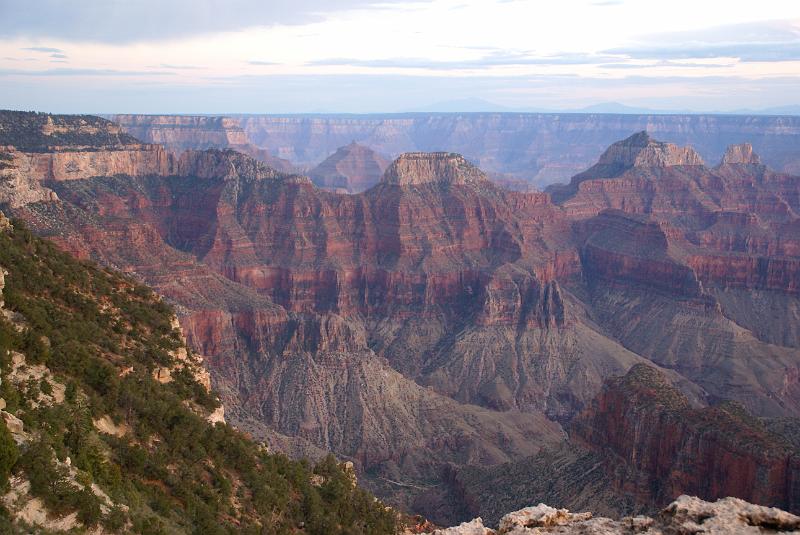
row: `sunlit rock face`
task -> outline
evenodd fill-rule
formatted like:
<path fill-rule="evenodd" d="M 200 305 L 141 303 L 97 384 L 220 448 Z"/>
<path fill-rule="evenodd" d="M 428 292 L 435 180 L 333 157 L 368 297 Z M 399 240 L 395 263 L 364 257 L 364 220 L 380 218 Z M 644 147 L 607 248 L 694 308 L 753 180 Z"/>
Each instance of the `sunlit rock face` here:
<path fill-rule="evenodd" d="M 744 144 L 731 145 L 727 148 L 725 153 L 722 158 L 721 165 L 760 165 L 761 161 L 760 157 L 754 153 L 752 145 L 749 143 L 742 143 Z"/>

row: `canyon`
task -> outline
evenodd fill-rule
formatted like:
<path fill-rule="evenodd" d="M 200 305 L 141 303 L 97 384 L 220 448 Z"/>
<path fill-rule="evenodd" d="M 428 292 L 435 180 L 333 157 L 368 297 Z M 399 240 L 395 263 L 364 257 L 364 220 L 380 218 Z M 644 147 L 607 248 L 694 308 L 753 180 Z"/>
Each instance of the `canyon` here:
<path fill-rule="evenodd" d="M 504 183 L 523 190 L 532 186 L 541 189 L 552 183 L 563 182 L 592 165 L 610 144 L 642 129 L 664 141 L 691 146 L 708 162 L 719 162 L 729 145 L 750 142 L 767 165 L 779 171 L 800 175 L 800 118 L 795 116 L 667 115 L 492 113 L 414 113 L 410 114 L 340 115 L 240 115 L 212 118 L 176 119 L 172 116 L 141 116 L 121 115 L 107 116 L 134 136 L 149 142 L 166 142 L 169 135 L 179 139 L 183 149 L 208 149 L 208 125 L 216 120 L 221 137 L 223 129 L 236 133 L 235 144 L 248 143 L 271 155 L 292 162 L 300 169 L 311 169 L 346 145 L 355 142 L 393 159 L 405 152 L 456 152 Z M 185 122 L 181 127 L 172 128 L 166 123 Z M 203 127 L 191 128 L 191 121 L 199 121 Z M 226 148 L 227 144 L 215 144 L 215 148 Z"/>
<path fill-rule="evenodd" d="M 395 143 L 413 127 L 385 120 L 398 137 L 346 151 L 312 175 L 337 178 L 332 184 L 276 168 L 234 148 L 248 143 L 300 165 L 323 159 L 338 147 L 364 138 L 352 132 L 378 118 L 304 118 L 236 117 L 236 123 L 206 121 L 208 147 L 198 147 L 197 118 L 170 118 L 157 146 L 151 119 L 120 118 L 121 126 L 98 118 L 1 113 L 2 132 L 14 124 L 27 133 L 17 147 L 0 134 L 0 205 L 65 250 L 138 276 L 175 305 L 189 345 L 204 356 L 229 421 L 280 451 L 315 457 L 327 450 L 355 463 L 361 482 L 392 503 L 446 524 L 480 515 L 498 521 L 501 513 L 539 501 L 613 515 L 656 511 L 684 492 L 710 500 L 730 495 L 798 512 L 800 499 L 796 434 L 800 406 L 800 178 L 790 174 L 794 122 L 784 118 L 763 118 L 734 132 L 735 117 L 652 118 L 643 132 L 633 117 L 603 116 L 572 139 L 559 134 L 548 148 L 570 143 L 564 160 L 587 169 L 544 191 L 510 191 L 491 180 L 534 158 L 527 148 L 494 139 L 516 155 L 505 162 L 456 153 L 458 133 L 479 135 L 465 126 L 486 117 L 485 138 L 501 126 L 523 133 L 535 123 L 541 136 L 554 129 L 551 116 L 481 115 L 402 118 L 431 140 L 424 153 Z M 694 148 L 676 145 L 677 136 L 650 137 L 675 126 L 704 140 Z M 302 154 L 283 144 L 302 129 L 313 134 Z M 382 160 L 371 150 L 396 157 L 373 184 Z M 138 120 L 145 143 L 124 134 Z M 575 132 L 566 116 L 557 132 Z M 336 164 L 360 153 L 343 171 Z M 74 136 L 55 134 L 51 122 Z M 596 146 L 612 134 L 603 152 Z"/>

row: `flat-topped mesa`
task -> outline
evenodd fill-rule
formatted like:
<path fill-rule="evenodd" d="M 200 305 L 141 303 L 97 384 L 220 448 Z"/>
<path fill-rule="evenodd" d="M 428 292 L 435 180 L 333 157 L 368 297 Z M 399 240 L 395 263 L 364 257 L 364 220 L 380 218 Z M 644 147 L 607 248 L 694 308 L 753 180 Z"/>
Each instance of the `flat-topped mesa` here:
<path fill-rule="evenodd" d="M 52 115 L 43 113 L 0 110 L 0 146 L 13 147 L 20 152 L 37 153 L 61 150 L 101 151 L 106 150 L 124 150 L 139 147 L 143 144 L 137 139 L 121 131 L 119 126 L 103 118 L 85 115 Z"/>
<path fill-rule="evenodd" d="M 462 156 L 456 153 L 436 152 L 430 153 L 416 152 L 402 154 L 389 166 L 384 174 L 382 182 L 387 184 L 404 186 L 430 184 L 440 184 L 463 185 L 474 183 L 488 182 L 488 178 L 482 171 L 470 163 Z"/>
<path fill-rule="evenodd" d="M 109 116 L 113 121 L 121 126 L 124 131 L 138 138 L 148 142 L 161 144 L 170 151 L 179 154 L 186 150 L 195 150 L 207 148 L 219 148 L 248 145 L 249 141 L 246 134 L 235 119 L 227 117 L 213 116 L 187 116 L 171 115 L 167 116 L 137 115 L 126 114 Z"/>
<path fill-rule="evenodd" d="M 621 141 L 614 143 L 603 153 L 598 162 L 601 165 L 632 167 L 658 167 L 681 166 L 697 166 L 704 165 L 703 160 L 692 147 L 680 147 L 671 143 L 662 142 L 652 139 L 646 131 L 641 131 Z"/>
<path fill-rule="evenodd" d="M 761 159 L 753 150 L 751 143 L 741 143 L 728 146 L 720 164 L 721 165 L 761 165 Z"/>

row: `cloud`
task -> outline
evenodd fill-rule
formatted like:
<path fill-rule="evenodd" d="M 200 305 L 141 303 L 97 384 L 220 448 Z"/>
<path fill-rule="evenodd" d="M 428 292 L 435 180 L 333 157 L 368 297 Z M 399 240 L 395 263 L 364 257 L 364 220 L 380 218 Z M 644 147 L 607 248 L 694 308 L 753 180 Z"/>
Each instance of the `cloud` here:
<path fill-rule="evenodd" d="M 68 56 L 62 53 L 54 53 L 49 55 L 51 56 L 49 57 L 56 59 L 61 59 L 61 60 L 69 58 L 68 57 Z"/>
<path fill-rule="evenodd" d="M 655 63 L 644 64 L 638 63 L 611 63 L 599 64 L 598 66 L 603 68 L 620 69 L 629 69 L 633 70 L 637 69 L 660 68 L 700 68 L 705 69 L 730 68 L 732 64 L 708 63 L 700 63 L 680 61 L 662 60 Z"/>
<path fill-rule="evenodd" d="M 800 60 L 800 41 L 796 42 L 776 43 L 689 44 L 672 46 L 668 45 L 618 48 L 605 51 L 606 53 L 623 56 L 633 59 L 695 59 L 736 58 L 744 62 L 762 62 L 795 61 Z"/>
<path fill-rule="evenodd" d="M 743 62 L 772 62 L 800 60 L 800 28 L 796 22 L 784 21 L 769 21 L 764 22 L 714 27 L 696 31 L 649 35 L 645 41 L 603 51 L 604 53 L 632 59 L 656 60 L 708 59 L 719 58 L 736 58 Z"/>
<path fill-rule="evenodd" d="M 255 66 L 270 66 L 279 65 L 279 63 L 270 61 L 254 60 L 252 60 L 247 62 L 247 64 Z"/>
<path fill-rule="evenodd" d="M 58 68 L 56 69 L 33 70 L 11 69 L 0 69 L 0 77 L 16 76 L 31 77 L 52 77 L 75 76 L 160 76 L 176 74 L 168 71 L 150 71 L 128 70 L 102 69 L 80 68 Z M 52 62 L 60 62 L 57 59 Z"/>
<path fill-rule="evenodd" d="M 192 65 L 178 65 L 162 63 L 157 67 L 160 68 L 174 70 L 203 70 L 204 67 Z"/>
<path fill-rule="evenodd" d="M 729 25 L 723 25 L 688 31 L 663 33 L 656 34 L 649 37 L 660 42 L 664 42 L 673 44 L 687 42 L 724 43 L 736 42 L 741 43 L 775 43 L 797 41 L 800 37 L 800 21 L 782 20 L 772 20 Z"/>
<path fill-rule="evenodd" d="M 43 53 L 63 53 L 64 51 L 58 48 L 46 47 L 27 47 L 21 49 L 23 50 Z"/>
<path fill-rule="evenodd" d="M 63 0 L 0 0 L 2 19 L 0 26 L 0 38 L 14 38 L 19 37 L 60 39 L 79 42 L 103 42 L 116 44 L 149 41 L 164 41 L 195 35 L 241 30 L 245 28 L 281 24 L 301 24 L 322 20 L 326 14 L 359 8 L 383 7 L 402 0 L 267 0 L 147 0 L 113 1 L 76 0 L 68 2 Z M 60 52 L 60 50 L 37 47 L 40 52 Z"/>
<path fill-rule="evenodd" d="M 308 65 L 317 66 L 346 66 L 380 68 L 420 69 L 443 70 L 480 69 L 499 66 L 534 65 L 577 65 L 596 64 L 610 61 L 615 58 L 606 55 L 600 56 L 589 54 L 568 54 L 544 56 L 537 56 L 526 53 L 494 51 L 489 54 L 475 59 L 448 61 L 438 61 L 421 58 L 390 58 L 365 60 L 353 58 L 330 58 L 309 62 Z"/>

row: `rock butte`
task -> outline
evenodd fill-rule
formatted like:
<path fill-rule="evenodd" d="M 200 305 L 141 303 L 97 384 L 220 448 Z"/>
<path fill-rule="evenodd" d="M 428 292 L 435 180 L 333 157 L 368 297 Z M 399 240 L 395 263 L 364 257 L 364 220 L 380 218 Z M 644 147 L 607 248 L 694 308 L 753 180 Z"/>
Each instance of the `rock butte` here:
<path fill-rule="evenodd" d="M 429 184 L 439 184 L 464 185 L 488 180 L 485 175 L 460 155 L 451 153 L 425 153 L 416 152 L 401 154 L 388 168 L 383 178 L 383 183 L 401 186 L 407 186 Z"/>
<path fill-rule="evenodd" d="M 732 145 L 728 147 L 723 157 L 721 164 L 724 165 L 760 165 L 761 161 L 759 156 L 753 152 L 752 144 L 745 143 L 744 144 Z"/>
<path fill-rule="evenodd" d="M 368 148 L 354 142 L 344 147 L 342 147 L 308 173 L 315 185 L 333 191 L 351 193 L 358 193 L 366 190 L 378 183 L 389 163 L 385 158 Z"/>
<path fill-rule="evenodd" d="M 599 165 L 618 165 L 624 167 L 661 167 L 685 165 L 704 165 L 702 158 L 690 147 L 679 147 L 674 144 L 657 141 L 651 138 L 646 131 L 642 131 L 614 144 L 602 154 L 598 162 Z"/>

